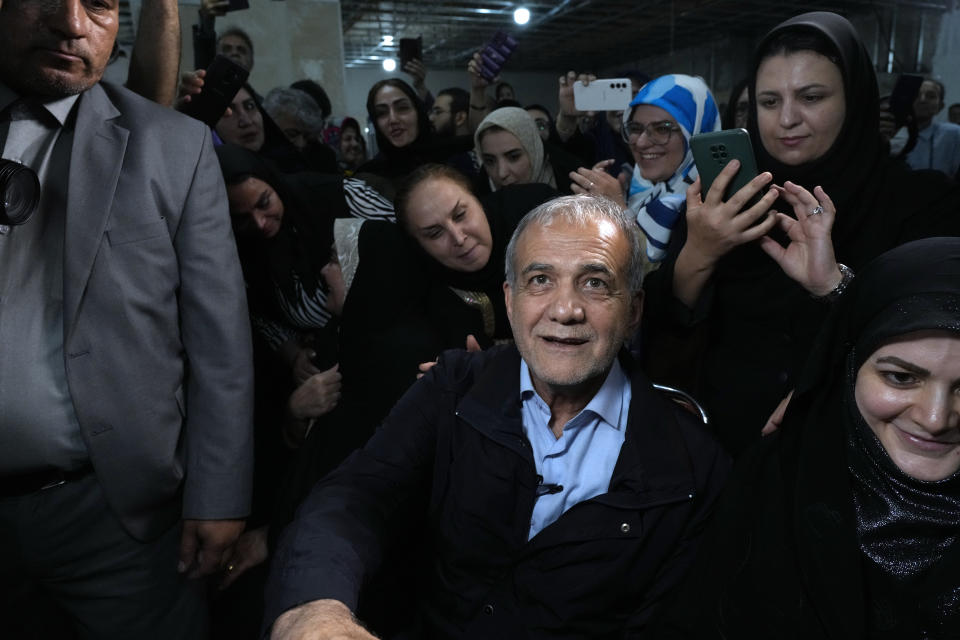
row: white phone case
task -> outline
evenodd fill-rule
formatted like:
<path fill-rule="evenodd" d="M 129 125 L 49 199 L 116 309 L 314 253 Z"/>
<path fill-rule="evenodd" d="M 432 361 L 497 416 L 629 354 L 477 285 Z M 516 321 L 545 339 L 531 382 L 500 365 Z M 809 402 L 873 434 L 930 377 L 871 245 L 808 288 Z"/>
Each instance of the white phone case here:
<path fill-rule="evenodd" d="M 574 91 L 574 100 L 576 109 L 582 111 L 620 111 L 627 108 L 632 98 L 632 89 L 631 80 L 627 78 L 594 79 L 587 87 L 577 80 L 573 85 Z"/>

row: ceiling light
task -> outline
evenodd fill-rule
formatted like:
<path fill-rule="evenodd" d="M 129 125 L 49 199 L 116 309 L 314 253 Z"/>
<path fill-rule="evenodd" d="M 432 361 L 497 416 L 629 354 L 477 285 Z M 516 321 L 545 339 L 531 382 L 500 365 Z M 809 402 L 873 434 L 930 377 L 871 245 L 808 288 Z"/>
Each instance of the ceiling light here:
<path fill-rule="evenodd" d="M 396 68 L 397 64 L 395 59 L 391 58 L 387 58 L 383 60 L 382 66 L 385 71 L 389 72 L 393 72 Z"/>
<path fill-rule="evenodd" d="M 530 11 L 523 7 L 522 7 L 515 10 L 513 16 L 515 22 L 519 25 L 523 25 L 528 23 L 530 19 Z"/>
<path fill-rule="evenodd" d="M 385 35 L 383 36 L 382 45 L 385 46 L 392 46 L 394 42 L 394 37 L 391 35 Z"/>

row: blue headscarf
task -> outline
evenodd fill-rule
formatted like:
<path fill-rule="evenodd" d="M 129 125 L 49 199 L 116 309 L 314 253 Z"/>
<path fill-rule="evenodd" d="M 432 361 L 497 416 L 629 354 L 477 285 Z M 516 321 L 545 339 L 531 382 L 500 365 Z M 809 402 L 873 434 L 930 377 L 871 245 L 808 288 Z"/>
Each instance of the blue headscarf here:
<path fill-rule="evenodd" d="M 628 191 L 627 207 L 637 215 L 637 221 L 647 238 L 647 257 L 653 264 L 663 259 L 668 242 L 685 200 L 687 186 L 695 181 L 698 175 L 689 144 L 690 136 L 722 129 L 718 106 L 705 82 L 698 77 L 676 74 L 658 77 L 642 87 L 623 114 L 624 126 L 630 121 L 635 107 L 642 104 L 659 107 L 671 115 L 679 125 L 683 138 L 685 155 L 671 178 L 667 181 L 652 183 L 641 175 L 639 166 L 635 166 Z"/>

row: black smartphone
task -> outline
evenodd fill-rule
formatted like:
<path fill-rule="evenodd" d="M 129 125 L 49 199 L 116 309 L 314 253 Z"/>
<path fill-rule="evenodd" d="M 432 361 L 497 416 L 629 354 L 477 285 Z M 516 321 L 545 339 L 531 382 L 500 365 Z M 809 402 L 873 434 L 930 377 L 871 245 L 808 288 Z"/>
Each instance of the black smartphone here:
<path fill-rule="evenodd" d="M 199 120 L 212 127 L 219 121 L 248 77 L 249 71 L 222 55 L 217 55 L 207 69 L 201 93 L 191 96 L 191 101 L 182 107 L 183 112 Z"/>
<path fill-rule="evenodd" d="M 489 82 L 493 81 L 499 73 L 518 45 L 518 41 L 505 32 L 497 31 L 491 39 L 481 50 L 481 61 L 480 74 Z"/>
<path fill-rule="evenodd" d="M 249 0 L 229 0 L 229 5 L 226 10 L 228 12 L 239 10 L 249 9 Z"/>
<path fill-rule="evenodd" d="M 422 60 L 422 36 L 415 38 L 401 38 L 399 42 L 399 52 L 401 71 L 406 63 L 412 60 Z"/>
<path fill-rule="evenodd" d="M 723 194 L 722 200 L 725 201 L 759 174 L 749 134 L 745 129 L 730 129 L 696 135 L 690 139 L 690 145 L 702 184 L 701 193 L 704 198 L 718 175 L 730 160 L 736 159 L 740 161 L 741 167 Z M 744 208 L 751 206 L 762 196 L 758 194 Z"/>
<path fill-rule="evenodd" d="M 908 74 L 901 74 L 898 78 L 889 99 L 889 110 L 895 118 L 895 125 L 898 129 L 906 124 L 909 117 L 912 113 L 913 105 L 919 93 L 922 84 L 924 80 L 923 76 Z"/>

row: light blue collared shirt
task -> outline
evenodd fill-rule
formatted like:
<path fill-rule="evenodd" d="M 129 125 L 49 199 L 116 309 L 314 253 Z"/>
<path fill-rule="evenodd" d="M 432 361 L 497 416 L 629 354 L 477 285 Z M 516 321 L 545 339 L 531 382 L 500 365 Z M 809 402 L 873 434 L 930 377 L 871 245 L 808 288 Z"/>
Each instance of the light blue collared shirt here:
<path fill-rule="evenodd" d="M 918 132 L 915 146 L 906 157 L 907 164 L 914 170 L 931 169 L 940 171 L 952 178 L 957 175 L 960 165 L 960 126 L 946 122 L 934 122 L 924 129 Z"/>
<path fill-rule="evenodd" d="M 530 525 L 528 540 L 554 522 L 566 511 L 578 503 L 607 492 L 616 462 L 624 441 L 631 397 L 631 384 L 615 359 L 612 367 L 600 389 L 583 410 L 565 425 L 561 437 L 557 439 L 549 426 L 551 410 L 534 389 L 528 365 L 521 360 L 520 383 L 523 429 L 531 445 L 537 472 L 542 478 Z M 549 487 L 563 487 L 559 492 L 549 493 Z"/>

